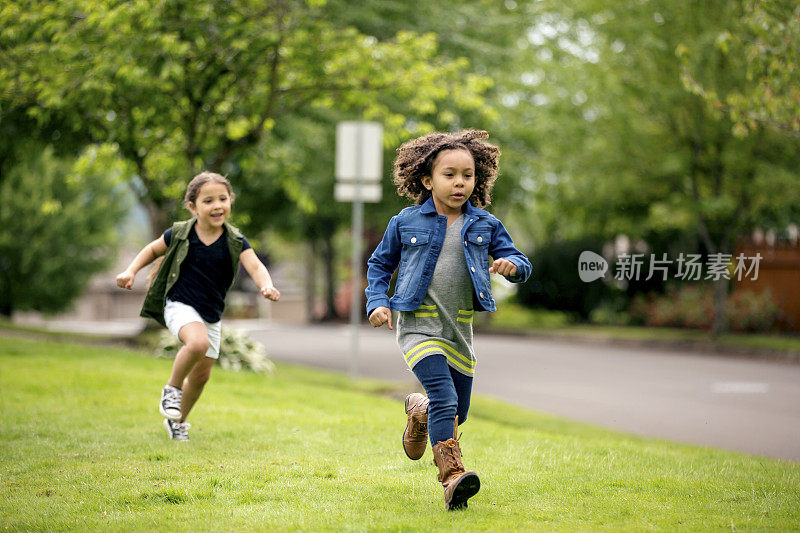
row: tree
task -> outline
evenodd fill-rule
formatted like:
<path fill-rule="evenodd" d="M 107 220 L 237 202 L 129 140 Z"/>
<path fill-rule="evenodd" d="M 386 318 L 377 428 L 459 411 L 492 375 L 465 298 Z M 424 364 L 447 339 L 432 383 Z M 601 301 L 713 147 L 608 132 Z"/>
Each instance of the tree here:
<path fill-rule="evenodd" d="M 235 174 L 247 152 L 258 148 L 281 119 L 314 107 L 356 110 L 367 118 L 381 119 L 391 130 L 402 129 L 406 118 L 375 98 L 382 90 L 407 101 L 408 111 L 435 109 L 436 102 L 456 98 L 480 107 L 481 78 L 467 73 L 463 62 L 445 60 L 437 56 L 434 37 L 401 31 L 381 40 L 337 24 L 325 15 L 324 0 L 279 0 L 266 4 L 252 0 L 212 1 L 79 2 L 68 0 L 45 4 L 16 0 L 0 9 L 0 25 L 6 28 L 4 55 L 25 73 L 18 82 L 19 93 L 35 95 L 36 107 L 29 112 L 43 121 L 53 113 L 68 113 L 79 131 L 90 133 L 92 139 L 117 142 L 124 157 L 135 165 L 137 177 L 132 182 L 141 201 L 148 207 L 155 231 L 163 229 L 175 213 L 186 179 L 202 167 Z M 286 197 L 292 199 L 293 180 L 279 181 L 288 187 Z"/>
<path fill-rule="evenodd" d="M 707 253 L 731 254 L 738 239 L 759 225 L 772 225 L 797 217 L 800 192 L 792 170 L 800 163 L 797 139 L 774 131 L 762 131 L 743 139 L 733 135 L 730 119 L 708 108 L 704 100 L 686 88 L 681 77 L 688 61 L 693 72 L 703 72 L 705 83 L 719 94 L 726 94 L 747 76 L 742 60 L 723 53 L 714 45 L 719 34 L 742 16 L 742 2 L 678 3 L 666 0 L 619 4 L 590 0 L 549 2 L 529 34 L 532 72 L 542 71 L 534 103 L 544 125 L 552 128 L 547 143 L 541 145 L 542 176 L 536 182 L 537 205 L 553 206 L 543 212 L 553 236 L 570 237 L 588 233 L 611 238 L 620 234 L 647 241 L 657 234 L 694 232 Z M 725 329 L 724 307 L 729 283 L 723 277 L 716 284 L 714 333 Z M 692 51 L 691 57 L 681 59 L 686 50 Z"/>
<path fill-rule="evenodd" d="M 789 131 L 800 132 L 800 24 L 800 4 L 792 0 L 752 0 L 744 2 L 744 13 L 740 20 L 734 20 L 717 35 L 715 44 L 720 53 L 731 58 L 742 58 L 747 74 L 726 93 L 718 93 L 716 87 L 707 85 L 704 72 L 692 69 L 688 60 L 684 81 L 687 88 L 700 95 L 716 110 L 726 113 L 734 124 L 734 133 L 743 136 L 760 127 L 775 127 Z M 683 53 L 684 58 L 688 59 L 695 53 L 687 48 Z"/>
<path fill-rule="evenodd" d="M 62 310 L 82 292 L 91 276 L 108 265 L 113 258 L 118 237 L 117 224 L 127 208 L 125 200 L 124 168 L 113 146 L 90 146 L 77 160 L 59 159 L 50 146 L 37 153 L 32 149 L 25 150 L 20 163 L 6 172 L 0 186 L 0 315 L 9 316 L 16 310 L 32 310 L 51 312 Z"/>
<path fill-rule="evenodd" d="M 340 12 L 325 5 L 326 1 L 277 0 L 268 4 L 249 0 L 184 2 L 78 2 L 67 0 L 45 5 L 19 0 L 0 8 L 2 51 L 10 68 L 0 68 L 0 79 L 14 83 L 6 110 L 19 110 L 44 125 L 63 115 L 69 119 L 73 135 L 87 135 L 91 141 L 113 140 L 137 171 L 130 183 L 150 214 L 153 230 L 161 231 L 178 212 L 178 202 L 189 175 L 204 167 L 229 174 L 241 198 L 235 215 L 246 231 L 258 233 L 270 225 L 313 239 L 330 252 L 332 235 L 347 218 L 347 209 L 332 202 L 333 127 L 337 119 L 362 117 L 386 124 L 386 145 L 392 149 L 407 137 L 454 118 L 451 108 L 481 113 L 488 79 L 470 72 L 465 60 L 439 56 L 435 35 L 396 26 L 390 33 L 370 34 L 354 28 L 342 14 L 355 11 L 350 5 Z M 298 147 L 314 151 L 302 154 Z"/>

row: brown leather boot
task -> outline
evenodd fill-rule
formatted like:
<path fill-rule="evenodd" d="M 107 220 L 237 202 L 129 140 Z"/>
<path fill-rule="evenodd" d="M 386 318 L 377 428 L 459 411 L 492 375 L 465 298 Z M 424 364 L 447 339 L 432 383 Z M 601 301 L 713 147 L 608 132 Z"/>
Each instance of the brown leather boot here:
<path fill-rule="evenodd" d="M 445 441 L 439 441 L 433 448 L 434 461 L 439 469 L 438 480 L 444 485 L 444 499 L 448 510 L 455 510 L 468 507 L 467 500 L 478 492 L 480 488 L 480 481 L 478 475 L 473 471 L 465 471 L 462 460 L 460 447 L 456 436 L 457 432 L 458 420 L 456 416 L 454 432 L 454 437 Z"/>
<path fill-rule="evenodd" d="M 417 460 L 421 458 L 425 451 L 428 439 L 427 424 L 428 420 L 427 411 L 429 401 L 426 397 L 419 393 L 413 393 L 408 395 L 405 401 L 405 410 L 408 417 L 406 427 L 403 436 L 403 448 L 407 456 L 413 460 Z"/>

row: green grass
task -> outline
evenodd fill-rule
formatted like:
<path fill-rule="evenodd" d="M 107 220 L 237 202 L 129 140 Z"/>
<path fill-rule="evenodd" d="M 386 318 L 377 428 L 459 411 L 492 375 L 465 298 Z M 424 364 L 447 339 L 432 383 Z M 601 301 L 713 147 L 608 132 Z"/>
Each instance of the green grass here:
<path fill-rule="evenodd" d="M 343 376 L 281 365 L 274 377 L 216 370 L 192 417 L 191 443 L 173 443 L 166 438 L 155 404 L 168 373 L 170 362 L 123 349 L 0 338 L 0 530 L 148 531 L 310 531 L 371 530 L 416 531 L 729 530 L 800 530 L 800 464 L 628 436 L 519 409 L 495 400 L 476 397 L 461 440 L 466 465 L 481 474 L 482 488 L 466 511 L 446 512 L 429 450 L 421 461 L 409 461 L 400 448 L 400 437 L 405 423 L 401 399 L 408 391 L 395 385 L 368 381 L 351 382 Z"/>
<path fill-rule="evenodd" d="M 791 354 L 800 354 L 800 336 L 753 333 L 731 333 L 722 335 L 714 339 L 708 331 L 674 328 L 665 328 L 603 325 L 571 324 L 564 313 L 526 308 L 515 303 L 503 303 L 492 316 L 489 323 L 484 327 L 484 331 L 589 338 L 598 338 L 627 341 L 656 341 L 664 343 L 687 344 L 709 348 L 732 348 L 744 351 L 758 351 L 787 352 Z"/>

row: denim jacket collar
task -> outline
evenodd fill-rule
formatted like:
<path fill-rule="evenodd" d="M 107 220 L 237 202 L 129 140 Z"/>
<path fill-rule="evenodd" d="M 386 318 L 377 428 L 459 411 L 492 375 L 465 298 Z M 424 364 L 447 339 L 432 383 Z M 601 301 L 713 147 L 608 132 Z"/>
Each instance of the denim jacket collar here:
<path fill-rule="evenodd" d="M 421 206 L 420 213 L 424 215 L 437 213 L 432 195 Z M 488 212 L 482 209 L 473 206 L 469 200 L 465 204 L 466 207 L 464 211 L 467 215 L 484 216 L 488 214 Z"/>

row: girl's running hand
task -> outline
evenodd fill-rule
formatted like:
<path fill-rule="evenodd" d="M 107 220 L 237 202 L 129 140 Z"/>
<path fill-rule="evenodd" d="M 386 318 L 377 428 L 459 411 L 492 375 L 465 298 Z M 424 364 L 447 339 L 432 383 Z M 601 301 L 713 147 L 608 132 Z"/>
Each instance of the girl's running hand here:
<path fill-rule="evenodd" d="M 385 323 L 388 324 L 388 328 L 391 330 L 393 329 L 392 324 L 392 317 L 390 309 L 386 307 L 382 306 L 377 308 L 371 313 L 369 317 L 369 321 L 372 326 L 377 328 L 381 326 Z"/>
<path fill-rule="evenodd" d="M 499 259 L 495 259 L 492 265 L 489 269 L 489 273 L 496 273 L 505 276 L 512 276 L 516 273 L 517 269 L 516 265 L 510 261 L 506 259 L 501 258 Z"/>
<path fill-rule="evenodd" d="M 278 301 L 280 298 L 280 292 L 274 287 L 262 287 L 261 290 L 262 295 L 266 298 L 273 301 Z"/>
<path fill-rule="evenodd" d="M 132 289 L 133 283 L 135 276 L 131 271 L 125 269 L 125 271 L 117 275 L 116 280 L 118 287 L 123 288 L 130 290 Z"/>

